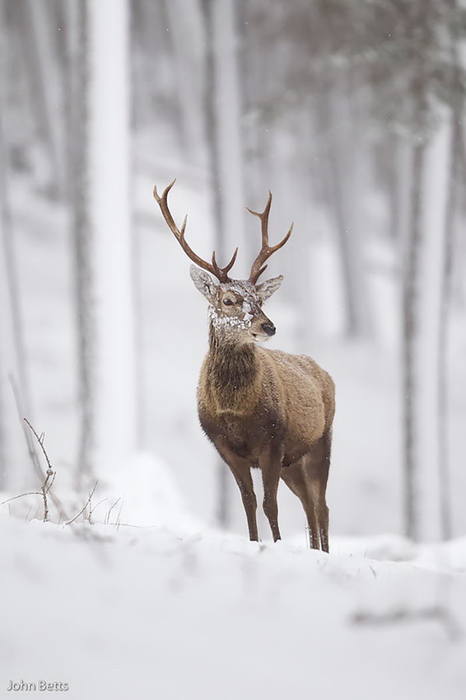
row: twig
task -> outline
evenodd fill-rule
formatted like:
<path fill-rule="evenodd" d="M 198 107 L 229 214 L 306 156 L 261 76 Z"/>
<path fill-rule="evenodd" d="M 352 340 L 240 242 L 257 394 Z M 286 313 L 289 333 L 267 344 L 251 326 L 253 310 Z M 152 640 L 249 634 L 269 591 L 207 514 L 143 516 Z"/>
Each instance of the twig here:
<path fill-rule="evenodd" d="M 109 499 L 105 497 L 104 497 L 93 506 L 91 508 L 91 502 L 89 505 L 89 510 L 88 519 L 89 523 L 92 523 L 91 519 L 95 510 L 104 502 Z"/>
<path fill-rule="evenodd" d="M 122 499 L 118 513 L 116 524 L 117 530 L 121 529 L 120 528 L 121 522 L 121 516 L 124 503 L 124 502 Z"/>
<path fill-rule="evenodd" d="M 48 484 L 47 493 L 51 490 L 51 489 L 53 485 L 55 480 L 56 472 L 53 472 L 53 474 L 49 486 Z"/>
<path fill-rule="evenodd" d="M 24 497 L 34 495 L 42 495 L 42 491 L 37 491 L 35 492 L 27 492 L 9 498 L 0 503 L 0 506 L 4 505 L 14 500 Z"/>
<path fill-rule="evenodd" d="M 46 461 L 48 469 L 53 472 L 53 468 L 46 450 L 45 449 L 44 444 L 45 436 L 45 432 L 42 432 L 40 437 L 30 422 L 27 418 L 22 418 L 31 431 L 35 437 L 40 447 Z"/>
<path fill-rule="evenodd" d="M 9 380 L 13 394 L 18 416 L 21 423 L 29 455 L 35 471 L 40 480 L 44 484 L 46 477 L 40 463 L 40 461 L 32 440 L 30 431 L 26 427 L 26 423 L 32 432 L 37 438 L 46 459 L 48 469 L 51 468 L 50 462 L 44 448 L 43 443 L 45 437 L 45 433 L 39 438 L 36 432 L 27 419 L 23 419 L 22 403 L 19 391 L 13 376 L 10 373 Z M 58 512 L 60 517 L 66 517 L 66 513 L 62 503 L 52 491 L 50 497 Z M 48 494 L 53 483 L 54 477 L 47 491 Z"/>
<path fill-rule="evenodd" d="M 22 418 L 35 437 L 41 449 L 47 465 L 47 471 L 41 487 L 41 491 L 43 499 L 44 509 L 44 515 L 43 519 L 45 523 L 48 519 L 48 501 L 47 496 L 54 482 L 56 473 L 53 470 L 52 465 L 44 445 L 45 435 L 43 431 L 39 437 L 39 435 L 27 418 Z"/>
<path fill-rule="evenodd" d="M 64 523 L 64 525 L 69 525 L 75 522 L 76 519 L 83 513 L 90 502 L 98 484 L 97 480 L 93 488 L 90 492 L 87 500 L 84 505 L 78 513 L 70 520 Z"/>
<path fill-rule="evenodd" d="M 106 520 L 106 524 L 109 524 L 111 512 L 121 499 L 121 497 L 118 497 L 111 506 L 107 513 Z"/>

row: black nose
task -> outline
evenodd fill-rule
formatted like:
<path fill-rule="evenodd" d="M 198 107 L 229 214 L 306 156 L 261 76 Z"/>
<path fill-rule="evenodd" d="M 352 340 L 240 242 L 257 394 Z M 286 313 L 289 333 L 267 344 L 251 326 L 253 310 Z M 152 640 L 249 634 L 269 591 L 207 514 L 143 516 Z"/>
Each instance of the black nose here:
<path fill-rule="evenodd" d="M 262 323 L 261 327 L 265 332 L 267 335 L 272 336 L 275 334 L 276 330 L 275 326 L 269 321 Z"/>

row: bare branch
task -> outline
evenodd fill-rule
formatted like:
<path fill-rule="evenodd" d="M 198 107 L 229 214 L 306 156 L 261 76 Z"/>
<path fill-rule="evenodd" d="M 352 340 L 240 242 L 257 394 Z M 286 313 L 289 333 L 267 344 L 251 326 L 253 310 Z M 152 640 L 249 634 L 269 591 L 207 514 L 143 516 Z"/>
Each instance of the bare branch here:
<path fill-rule="evenodd" d="M 88 520 L 90 524 L 91 523 L 93 514 L 98 507 L 103 503 L 108 500 L 105 496 L 104 498 L 100 499 L 94 506 L 90 501 L 89 506 Z"/>
<path fill-rule="evenodd" d="M 9 498 L 1 502 L 0 501 L 0 506 L 4 505 L 13 501 L 17 499 L 33 495 L 42 495 L 42 491 L 37 491 L 33 492 L 27 492 Z"/>
<path fill-rule="evenodd" d="M 45 432 L 42 432 L 40 437 L 30 422 L 27 418 L 22 418 L 31 431 L 35 437 L 40 447 L 46 461 L 48 469 L 53 473 L 53 469 L 48 455 L 46 450 L 44 446 Z"/>
<path fill-rule="evenodd" d="M 48 501 L 47 497 L 55 479 L 56 472 L 53 471 L 52 465 L 44 445 L 45 436 L 45 432 L 43 432 L 39 435 L 27 418 L 22 418 L 35 437 L 41 449 L 47 465 L 47 469 L 45 477 L 41 487 L 41 491 L 43 499 L 44 509 L 44 522 L 48 520 L 48 515 L 49 511 L 48 506 Z"/>
<path fill-rule="evenodd" d="M 110 516 L 112 511 L 121 499 L 121 497 L 118 497 L 111 506 L 107 513 L 106 520 L 106 524 L 108 524 L 110 520 Z"/>
<path fill-rule="evenodd" d="M 78 517 L 83 514 L 85 510 L 91 501 L 95 491 L 98 484 L 98 481 L 96 481 L 94 486 L 90 492 L 87 500 L 79 512 L 70 520 L 64 523 L 64 525 L 69 525 L 75 522 Z"/>
<path fill-rule="evenodd" d="M 45 437 L 45 433 L 42 434 L 44 437 L 41 441 L 36 432 L 28 421 L 23 418 L 22 403 L 19 391 L 13 376 L 10 373 L 9 380 L 12 390 L 19 419 L 23 428 L 23 432 L 31 461 L 35 471 L 43 486 L 47 477 L 43 470 L 31 436 L 31 432 L 37 438 L 46 459 L 48 470 L 53 471 L 48 457 L 43 446 L 43 442 Z M 58 512 L 60 517 L 66 517 L 66 513 L 62 503 L 52 491 L 50 497 Z M 48 494 L 53 483 L 54 477 L 47 490 Z M 26 429 L 28 424 L 30 430 Z"/>

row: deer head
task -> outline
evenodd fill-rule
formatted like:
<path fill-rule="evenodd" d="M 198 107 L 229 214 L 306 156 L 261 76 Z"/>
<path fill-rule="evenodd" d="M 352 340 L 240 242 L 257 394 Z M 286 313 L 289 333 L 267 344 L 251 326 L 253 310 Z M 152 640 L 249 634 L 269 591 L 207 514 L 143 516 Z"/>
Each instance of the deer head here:
<path fill-rule="evenodd" d="M 257 284 L 257 280 L 267 267 L 264 263 L 272 254 L 285 245 L 292 233 L 293 223 L 283 239 L 274 246 L 269 246 L 268 229 L 268 221 L 273 194 L 269 193 L 268 200 L 263 212 L 248 211 L 259 218 L 261 222 L 262 246 L 252 265 L 248 280 L 232 280 L 228 275 L 236 260 L 238 247 L 234 252 L 228 264 L 223 268 L 218 266 L 214 251 L 210 263 L 199 257 L 191 248 L 185 240 L 186 216 L 180 230 L 176 225 L 168 205 L 168 194 L 175 183 L 175 179 L 159 196 L 155 186 L 153 193 L 168 226 L 187 255 L 197 266 L 192 265 L 190 269 L 191 277 L 196 287 L 209 302 L 209 315 L 212 325 L 216 332 L 229 341 L 241 344 L 266 340 L 276 332 L 275 326 L 262 310 L 262 305 L 279 287 L 283 279 L 282 275 Z"/>

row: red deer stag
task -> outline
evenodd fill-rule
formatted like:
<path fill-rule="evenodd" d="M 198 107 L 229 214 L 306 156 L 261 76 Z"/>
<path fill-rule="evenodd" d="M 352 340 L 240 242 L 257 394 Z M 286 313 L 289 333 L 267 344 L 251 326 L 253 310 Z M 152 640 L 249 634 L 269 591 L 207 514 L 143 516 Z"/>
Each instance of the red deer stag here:
<path fill-rule="evenodd" d="M 257 280 L 267 267 L 266 260 L 287 242 L 292 232 L 292 226 L 281 242 L 269 247 L 268 222 L 272 196 L 270 192 L 264 211 L 260 213 L 248 210 L 261 220 L 262 246 L 252 265 L 249 280 L 231 280 L 228 274 L 236 259 L 237 248 L 228 264 L 220 268 L 213 252 L 211 264 L 199 257 L 190 247 L 185 238 L 186 217 L 179 230 L 169 209 L 168 194 L 174 184 L 174 180 L 159 197 L 156 187 L 153 193 L 168 226 L 187 255 L 198 267 L 191 266 L 190 273 L 195 286 L 208 300 L 210 321 L 209 350 L 202 366 L 198 389 L 198 409 L 201 426 L 231 470 L 240 490 L 248 524 L 250 540 L 258 540 L 256 513 L 257 504 L 250 471 L 252 467 L 261 468 L 264 492 L 263 508 L 270 525 L 274 541 L 281 539 L 278 523 L 277 492 L 280 476 L 300 501 L 307 517 L 311 548 L 328 551 L 328 510 L 325 497 L 330 460 L 331 432 L 335 404 L 333 380 L 310 357 L 261 348 L 257 344 L 276 334 L 275 326 L 262 310 L 262 305 L 280 286 L 284 276 L 279 276 L 258 284 Z"/>

